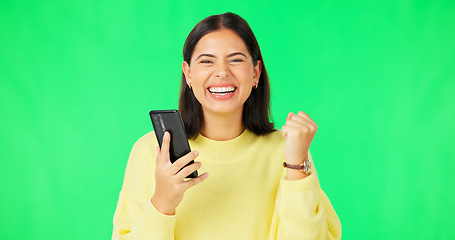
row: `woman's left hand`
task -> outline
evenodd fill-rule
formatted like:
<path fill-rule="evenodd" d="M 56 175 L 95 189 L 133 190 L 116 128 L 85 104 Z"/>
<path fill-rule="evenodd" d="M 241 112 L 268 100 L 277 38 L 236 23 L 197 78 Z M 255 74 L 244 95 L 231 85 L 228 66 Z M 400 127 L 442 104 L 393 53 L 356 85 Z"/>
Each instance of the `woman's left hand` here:
<path fill-rule="evenodd" d="M 282 132 L 283 136 L 287 139 L 285 146 L 285 157 L 287 163 L 297 165 L 301 164 L 304 160 L 308 158 L 308 153 L 310 145 L 314 137 L 317 130 L 317 126 L 307 114 L 300 110 L 297 115 L 291 112 L 288 114 L 287 119 L 285 124 L 282 128 Z"/>

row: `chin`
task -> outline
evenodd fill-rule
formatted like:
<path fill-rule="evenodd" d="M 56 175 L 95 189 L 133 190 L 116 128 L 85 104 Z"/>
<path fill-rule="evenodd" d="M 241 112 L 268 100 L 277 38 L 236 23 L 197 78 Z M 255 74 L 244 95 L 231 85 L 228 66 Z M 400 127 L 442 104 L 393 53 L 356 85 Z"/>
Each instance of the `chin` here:
<path fill-rule="evenodd" d="M 211 106 L 203 107 L 203 111 L 206 112 L 210 112 L 218 114 L 232 114 L 238 111 L 243 111 L 243 105 L 239 107 L 229 106 L 227 106 L 223 104 L 220 104 L 216 106 Z"/>

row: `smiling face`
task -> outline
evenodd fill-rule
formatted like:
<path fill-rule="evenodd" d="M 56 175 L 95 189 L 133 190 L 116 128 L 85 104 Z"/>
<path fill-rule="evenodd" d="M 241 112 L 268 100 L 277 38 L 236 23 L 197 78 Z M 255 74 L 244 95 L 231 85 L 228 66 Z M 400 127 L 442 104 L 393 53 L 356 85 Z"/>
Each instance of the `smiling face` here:
<path fill-rule="evenodd" d="M 243 105 L 248 98 L 254 86 L 258 83 L 261 70 L 261 63 L 259 60 L 255 67 L 252 58 L 244 42 L 234 31 L 227 29 L 222 29 L 210 33 L 201 38 L 197 44 L 192 55 L 190 64 L 183 62 L 183 70 L 188 85 L 191 86 L 195 96 L 202 106 L 204 113 L 214 113 L 229 114 L 243 111 Z"/>

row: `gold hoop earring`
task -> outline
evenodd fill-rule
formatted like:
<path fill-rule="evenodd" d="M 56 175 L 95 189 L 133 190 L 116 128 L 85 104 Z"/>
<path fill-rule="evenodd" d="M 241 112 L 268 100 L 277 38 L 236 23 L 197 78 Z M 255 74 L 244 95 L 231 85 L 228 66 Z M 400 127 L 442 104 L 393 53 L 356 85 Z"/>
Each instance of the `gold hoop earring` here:
<path fill-rule="evenodd" d="M 190 84 L 189 82 L 188 86 L 191 91 L 192 89 L 191 82 Z"/>
<path fill-rule="evenodd" d="M 258 84 L 257 82 L 255 86 L 252 87 L 256 89 L 258 88 Z"/>

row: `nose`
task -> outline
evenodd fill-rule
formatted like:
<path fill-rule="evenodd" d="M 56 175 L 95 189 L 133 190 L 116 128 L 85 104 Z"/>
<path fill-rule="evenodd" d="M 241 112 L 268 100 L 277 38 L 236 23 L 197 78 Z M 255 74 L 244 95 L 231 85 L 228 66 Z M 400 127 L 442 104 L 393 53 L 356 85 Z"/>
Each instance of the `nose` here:
<path fill-rule="evenodd" d="M 226 64 L 222 63 L 218 63 L 220 64 L 217 64 L 215 71 L 215 77 L 218 78 L 222 79 L 227 77 L 228 73 L 228 70 Z"/>

